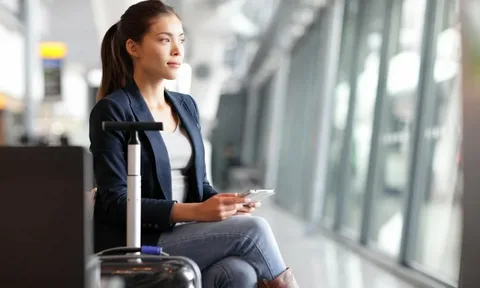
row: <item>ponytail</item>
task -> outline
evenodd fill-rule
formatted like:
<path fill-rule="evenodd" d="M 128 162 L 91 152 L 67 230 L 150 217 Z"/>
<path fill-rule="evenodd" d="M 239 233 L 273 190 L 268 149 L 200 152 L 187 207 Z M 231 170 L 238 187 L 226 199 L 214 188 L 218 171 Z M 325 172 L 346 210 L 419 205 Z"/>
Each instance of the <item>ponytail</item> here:
<path fill-rule="evenodd" d="M 126 41 L 129 39 L 140 43 L 144 35 L 148 32 L 153 19 L 162 15 L 175 14 L 173 8 L 158 0 L 143 0 L 129 7 L 121 17 L 119 22 L 110 27 L 104 36 L 101 47 L 102 75 L 102 79 L 97 96 L 97 101 L 112 93 L 115 90 L 123 88 L 133 77 L 133 62 L 126 49 Z"/>
<path fill-rule="evenodd" d="M 131 58 L 126 50 L 125 43 L 122 38 L 124 38 L 119 31 L 119 23 L 117 22 L 108 29 L 102 41 L 101 48 L 102 74 L 102 80 L 97 95 L 97 101 L 103 98 L 116 90 L 124 87 L 129 79 L 132 77 L 133 70 L 133 66 Z"/>

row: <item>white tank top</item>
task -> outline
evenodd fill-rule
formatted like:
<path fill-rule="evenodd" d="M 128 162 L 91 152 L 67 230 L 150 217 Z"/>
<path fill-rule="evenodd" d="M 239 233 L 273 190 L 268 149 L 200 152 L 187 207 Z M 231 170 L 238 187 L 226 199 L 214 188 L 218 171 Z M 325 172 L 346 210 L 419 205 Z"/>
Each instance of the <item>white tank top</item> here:
<path fill-rule="evenodd" d="M 171 169 L 172 189 L 172 199 L 180 203 L 185 201 L 188 192 L 188 188 L 187 174 L 190 167 L 193 153 L 192 150 L 192 146 L 185 130 L 180 125 L 180 121 L 173 132 L 166 132 L 162 131 L 160 132 L 166 146 L 168 152 Z"/>

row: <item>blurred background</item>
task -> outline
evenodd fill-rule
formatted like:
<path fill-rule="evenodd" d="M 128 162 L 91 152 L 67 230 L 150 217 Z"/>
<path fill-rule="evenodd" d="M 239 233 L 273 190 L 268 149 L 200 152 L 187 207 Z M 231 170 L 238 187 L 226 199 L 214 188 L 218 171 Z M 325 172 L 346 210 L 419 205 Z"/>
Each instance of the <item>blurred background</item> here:
<path fill-rule="evenodd" d="M 193 95 L 199 106 L 210 180 L 219 191 L 237 191 L 248 188 L 275 188 L 277 194 L 257 212 L 270 220 L 286 259 L 297 273 L 300 286 L 337 288 L 458 287 L 462 224 L 463 173 L 459 0 L 168 0 L 182 18 L 187 37 L 185 62 L 178 79 L 169 83 L 169 89 Z M 50 146 L 68 145 L 88 147 L 88 119 L 101 80 L 100 43 L 105 32 L 135 0 L 0 0 L 0 144 L 7 146 L 33 145 Z"/>

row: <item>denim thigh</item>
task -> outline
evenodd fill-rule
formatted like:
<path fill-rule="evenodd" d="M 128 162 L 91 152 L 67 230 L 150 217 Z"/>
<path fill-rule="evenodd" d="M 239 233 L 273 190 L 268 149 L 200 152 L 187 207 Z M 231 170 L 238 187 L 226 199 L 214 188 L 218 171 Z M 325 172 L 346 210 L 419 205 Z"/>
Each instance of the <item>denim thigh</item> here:
<path fill-rule="evenodd" d="M 157 244 L 162 247 L 165 252 L 174 255 L 187 257 L 196 262 L 200 269 L 203 270 L 224 259 L 233 256 L 237 256 L 251 265 L 255 270 L 259 278 L 269 280 L 274 278 L 283 272 L 286 268 L 285 264 L 272 231 L 268 223 L 265 219 L 259 217 L 243 215 L 231 217 L 225 220 L 217 222 L 196 222 L 175 226 L 171 232 L 162 233 Z"/>

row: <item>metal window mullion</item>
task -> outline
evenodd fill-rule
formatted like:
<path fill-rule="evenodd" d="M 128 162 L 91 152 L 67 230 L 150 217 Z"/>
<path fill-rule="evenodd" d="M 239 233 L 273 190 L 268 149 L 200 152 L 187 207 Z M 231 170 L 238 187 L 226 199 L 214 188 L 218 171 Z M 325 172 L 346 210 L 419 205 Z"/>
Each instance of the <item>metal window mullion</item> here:
<path fill-rule="evenodd" d="M 294 123 L 295 127 L 291 134 L 293 136 L 291 140 L 294 144 L 294 149 L 290 150 L 292 163 L 291 171 L 290 175 L 293 177 L 290 183 L 290 192 L 301 187 L 300 183 L 302 175 L 302 168 L 303 164 L 302 161 L 304 152 L 302 138 L 304 132 L 305 114 L 304 110 L 308 100 L 310 90 L 310 86 L 303 73 L 307 73 L 310 66 L 309 50 L 308 43 L 309 32 L 308 30 L 298 45 L 302 45 L 298 50 L 301 65 L 302 75 L 299 72 L 296 91 L 298 95 L 299 99 L 295 99 L 294 103 L 295 117 Z M 290 203 L 292 204 L 291 211 L 293 211 L 296 216 L 301 216 L 301 202 L 298 198 L 304 191 L 295 191 L 294 193 L 290 193 Z"/>
<path fill-rule="evenodd" d="M 393 33 L 400 29 L 401 22 L 402 0 L 397 0 L 393 1 L 387 1 L 385 7 L 385 14 L 384 28 L 382 35 L 382 45 L 380 55 L 380 62 L 378 74 L 379 76 L 377 86 L 372 134 L 367 176 L 365 187 L 365 193 L 363 205 L 362 220 L 362 226 L 360 236 L 360 243 L 367 246 L 372 226 L 372 219 L 374 215 L 374 201 L 376 190 L 375 188 L 379 170 L 378 162 L 382 159 L 378 153 L 381 148 L 380 142 L 382 133 L 384 128 L 386 113 L 385 97 L 388 97 L 387 92 L 388 74 L 390 58 L 395 54 L 398 41 L 397 33 Z"/>
<path fill-rule="evenodd" d="M 333 85 L 331 89 L 332 96 L 331 103 L 329 108 L 332 113 L 328 130 L 328 138 L 329 138 L 327 154 L 332 152 L 331 148 L 332 148 L 333 131 L 336 130 L 332 127 L 336 115 L 334 111 L 337 104 L 337 96 L 335 92 L 335 88 L 338 83 L 341 76 L 340 73 L 344 61 L 342 60 L 349 46 L 345 45 L 349 35 L 346 30 L 351 17 L 349 10 L 353 0 L 346 0 L 338 5 L 342 5 L 342 16 L 339 49 L 339 56 L 336 65 L 335 76 L 333 81 Z M 318 222 L 322 224 L 322 221 L 331 222 L 328 226 L 329 228 L 334 229 L 333 225 L 335 220 L 336 204 L 338 200 L 335 195 L 334 198 L 335 207 L 333 213 L 332 219 L 328 219 L 327 215 L 323 215 L 327 208 L 329 195 L 336 192 L 335 184 L 339 184 L 335 177 L 337 175 L 338 168 L 334 164 L 330 162 L 330 157 L 326 157 L 325 171 L 325 194 L 322 205 L 322 212 L 319 216 Z M 353 18 L 357 19 L 356 14 Z"/>
<path fill-rule="evenodd" d="M 314 190 L 315 174 L 315 168 L 317 164 L 315 161 L 319 147 L 315 147 L 315 140 L 318 139 L 318 135 L 321 131 L 316 124 L 322 122 L 316 122 L 321 107 L 319 105 L 323 96 L 317 84 L 323 81 L 315 81 L 323 76 L 324 63 L 325 63 L 323 56 L 327 47 L 328 43 L 325 43 L 325 27 L 328 17 L 326 9 L 319 12 L 312 28 L 312 55 L 314 60 L 312 63 L 311 76 L 309 80 L 311 84 L 311 102 L 308 106 L 310 109 L 309 116 L 306 122 L 308 126 L 304 136 L 305 148 L 306 152 L 304 158 L 308 165 L 303 170 L 303 174 L 301 186 L 303 191 L 308 191 L 306 196 L 303 200 L 303 214 L 308 224 L 311 219 L 313 205 L 312 201 L 317 198 L 315 194 L 319 191 Z"/>
<path fill-rule="evenodd" d="M 353 65 L 350 70 L 349 78 L 350 88 L 349 104 L 345 131 L 341 150 L 340 163 L 338 173 L 340 174 L 338 180 L 338 185 L 335 214 L 333 227 L 334 231 L 339 231 L 343 222 L 345 201 L 345 190 L 349 186 L 345 184 L 349 179 L 350 161 L 353 124 L 356 102 L 356 97 L 357 75 L 359 63 L 359 54 L 352 50 L 353 55 L 352 60 Z M 363 31 L 363 26 L 365 23 L 365 16 L 366 12 L 365 5 L 368 0 L 359 0 L 358 3 L 359 10 L 356 19 L 356 30 L 352 47 L 359 47 Z"/>
<path fill-rule="evenodd" d="M 322 18 L 320 36 L 323 40 L 321 47 L 318 51 L 319 57 L 323 61 L 317 65 L 316 74 L 321 80 L 315 82 L 315 91 L 319 91 L 319 98 L 315 123 L 319 123 L 315 137 L 314 143 L 316 144 L 315 151 L 313 158 L 314 164 L 312 173 L 313 177 L 312 186 L 312 197 L 309 220 L 308 230 L 312 232 L 316 230 L 317 222 L 320 223 L 322 218 L 327 195 L 326 186 L 328 158 L 328 152 L 330 151 L 331 129 L 333 114 L 332 110 L 335 84 L 337 78 L 342 39 L 342 32 L 346 14 L 344 12 L 347 5 L 344 1 L 338 1 L 324 9 L 323 13 L 320 14 Z"/>
<path fill-rule="evenodd" d="M 405 201 L 404 222 L 402 233 L 401 245 L 398 260 L 402 265 L 408 266 L 408 261 L 410 260 L 415 248 L 415 238 L 418 228 L 419 215 L 424 194 L 425 187 L 423 187 L 425 183 L 419 182 L 425 179 L 426 173 L 425 163 L 421 160 L 425 154 L 426 143 L 423 136 L 429 115 L 427 115 L 431 110 L 428 103 L 432 101 L 433 77 L 436 53 L 436 41 L 438 34 L 440 15 L 443 8 L 443 0 L 428 0 L 425 9 L 425 23 L 423 34 L 421 58 L 417 91 L 417 100 L 415 112 L 415 123 L 410 143 L 411 148 L 409 162 L 409 177 L 407 193 Z"/>
<path fill-rule="evenodd" d="M 307 67 L 307 81 L 308 89 L 305 114 L 304 126 L 301 140 L 303 145 L 301 154 L 302 164 L 300 183 L 299 189 L 304 193 L 302 200 L 302 216 L 305 220 L 309 218 L 312 200 L 314 191 L 312 190 L 314 162 L 313 161 L 315 152 L 315 148 L 312 144 L 312 140 L 316 137 L 315 133 L 319 133 L 318 129 L 314 129 L 316 125 L 313 124 L 315 120 L 315 114 L 318 113 L 318 103 L 320 98 L 316 92 L 318 90 L 316 85 L 319 72 L 322 61 L 321 56 L 318 52 L 319 48 L 322 49 L 322 45 L 324 40 L 322 36 L 323 30 L 321 26 L 324 22 L 325 13 L 320 13 L 309 31 L 309 38 L 307 42 L 309 59 Z"/>
<path fill-rule="evenodd" d="M 282 139 L 280 152 L 280 156 L 282 160 L 280 168 L 281 173 L 280 173 L 278 178 L 279 182 L 278 188 L 280 193 L 278 194 L 277 203 L 288 210 L 292 207 L 287 207 L 290 202 L 292 182 L 291 172 L 292 166 L 291 151 L 294 151 L 292 144 L 293 144 L 291 135 L 295 128 L 294 108 L 295 100 L 292 96 L 298 89 L 298 81 L 299 71 L 298 54 L 297 56 L 294 50 L 291 55 L 291 62 L 287 87 L 287 93 L 285 96 L 285 116 L 283 120 Z"/>
<path fill-rule="evenodd" d="M 273 81 L 270 101 L 269 106 L 272 111 L 270 121 L 267 158 L 268 162 L 267 166 L 266 183 L 267 187 L 275 187 L 278 182 L 278 178 L 280 171 L 279 167 L 283 164 L 280 153 L 282 138 L 283 140 L 283 123 L 285 108 L 285 104 L 287 92 L 288 79 L 290 68 L 290 55 L 285 55 L 286 53 L 282 51 L 280 55 L 284 56 L 280 62 L 278 71 L 275 74 Z"/>

